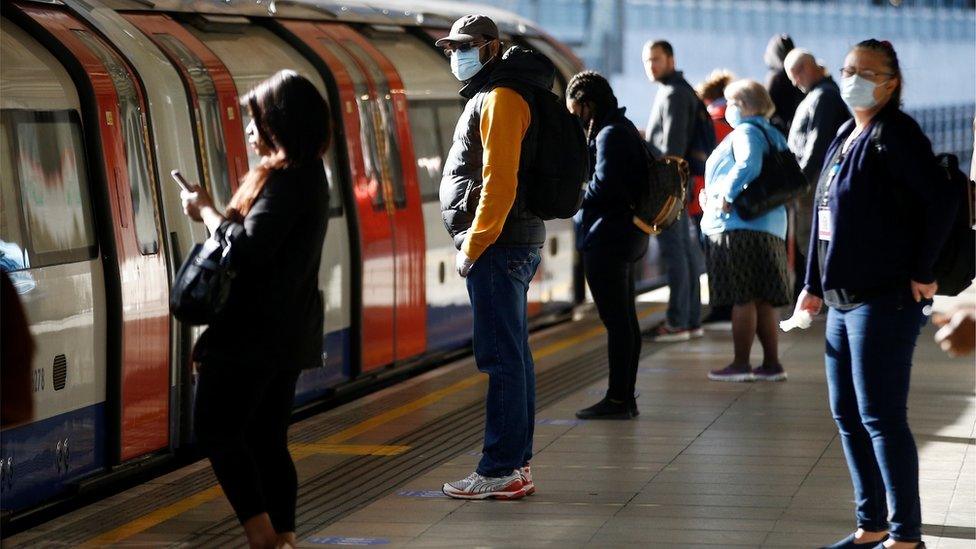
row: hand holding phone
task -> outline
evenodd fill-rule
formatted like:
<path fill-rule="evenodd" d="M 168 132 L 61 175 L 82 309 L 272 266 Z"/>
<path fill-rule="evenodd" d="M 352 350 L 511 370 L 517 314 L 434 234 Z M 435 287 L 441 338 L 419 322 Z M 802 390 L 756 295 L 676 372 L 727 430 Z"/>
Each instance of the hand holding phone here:
<path fill-rule="evenodd" d="M 180 171 L 176 169 L 171 171 L 171 176 L 179 185 L 183 190 L 190 193 L 195 192 L 191 186 L 182 175 Z"/>

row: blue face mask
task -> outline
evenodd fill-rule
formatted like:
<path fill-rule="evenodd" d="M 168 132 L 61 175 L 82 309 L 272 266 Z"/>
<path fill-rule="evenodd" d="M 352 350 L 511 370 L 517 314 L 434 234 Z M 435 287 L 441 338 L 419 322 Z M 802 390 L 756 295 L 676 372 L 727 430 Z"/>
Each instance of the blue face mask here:
<path fill-rule="evenodd" d="M 872 108 L 878 103 L 874 96 L 874 91 L 877 86 L 875 83 L 858 75 L 853 75 L 842 79 L 840 89 L 842 98 L 846 105 L 852 110 L 867 110 Z"/>
<path fill-rule="evenodd" d="M 728 123 L 734 128 L 741 123 L 742 119 L 741 111 L 737 105 L 727 105 L 725 113 L 725 118 Z"/>
<path fill-rule="evenodd" d="M 473 47 L 465 51 L 458 50 L 453 52 L 450 59 L 451 70 L 454 76 L 461 82 L 467 81 L 473 77 L 483 68 L 483 64 L 480 60 L 480 48 Z"/>

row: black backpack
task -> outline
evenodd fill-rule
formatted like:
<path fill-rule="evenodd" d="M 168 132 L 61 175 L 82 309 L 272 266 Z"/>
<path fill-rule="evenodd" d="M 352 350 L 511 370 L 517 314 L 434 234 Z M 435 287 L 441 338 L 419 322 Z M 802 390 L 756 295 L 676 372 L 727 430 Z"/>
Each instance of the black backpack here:
<path fill-rule="evenodd" d="M 955 296 L 970 286 L 976 276 L 976 233 L 973 229 L 972 212 L 975 183 L 960 169 L 957 155 L 942 152 L 936 156 L 937 163 L 944 173 L 947 182 L 952 188 L 957 199 L 953 217 L 952 228 L 937 258 L 933 269 L 938 283 L 937 295 Z M 871 136 L 872 148 L 876 154 L 883 155 L 885 150 L 881 140 L 883 125 L 880 121 L 873 129 Z M 908 197 L 898 196 L 904 204 L 909 202 Z"/>
<path fill-rule="evenodd" d="M 589 152 L 586 136 L 579 118 L 568 111 L 557 95 L 541 88 L 526 89 L 522 86 L 510 86 L 519 92 L 530 106 L 532 119 L 529 132 L 532 145 L 529 157 L 522 160 L 519 179 L 526 187 L 528 208 L 543 220 L 572 218 L 580 208 L 586 185 L 590 177 Z"/>
<path fill-rule="evenodd" d="M 952 187 L 958 202 L 951 231 L 934 265 L 934 270 L 938 284 L 938 295 L 955 296 L 970 286 L 976 275 L 976 231 L 973 230 L 971 216 L 972 202 L 975 184 L 960 170 L 958 158 L 954 155 L 945 153 L 937 155 L 938 164 L 945 171 L 947 180 Z"/>

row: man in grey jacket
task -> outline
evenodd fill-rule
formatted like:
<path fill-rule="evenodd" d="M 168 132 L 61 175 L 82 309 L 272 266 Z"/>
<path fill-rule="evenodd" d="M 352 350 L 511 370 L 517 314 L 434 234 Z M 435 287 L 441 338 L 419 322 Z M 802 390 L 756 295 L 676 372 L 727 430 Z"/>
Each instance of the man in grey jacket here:
<path fill-rule="evenodd" d="M 797 199 L 795 207 L 795 242 L 797 251 L 802 254 L 808 247 L 813 211 L 813 196 L 825 159 L 827 149 L 841 125 L 852 116 L 840 95 L 839 88 L 833 79 L 828 76 L 809 51 L 796 47 L 784 58 L 784 66 L 791 81 L 797 88 L 807 94 L 796 110 L 789 132 L 788 143 L 810 185 L 809 193 Z M 796 261 L 795 265 L 805 265 L 804 261 Z"/>
<path fill-rule="evenodd" d="M 656 157 L 673 156 L 684 158 L 691 164 L 704 164 L 704 158 L 690 158 L 696 113 L 700 101 L 691 86 L 675 68 L 674 52 L 670 43 L 660 40 L 648 42 L 644 47 L 643 54 L 645 70 L 650 81 L 661 84 L 652 107 L 645 135 L 650 149 Z M 699 277 L 704 271 L 704 262 L 700 246 L 692 239 L 690 222 L 687 214 L 682 214 L 676 223 L 657 236 L 670 290 L 669 303 L 665 321 L 653 329 L 650 335 L 655 341 L 681 341 L 703 335 L 701 324 L 701 306 Z"/>

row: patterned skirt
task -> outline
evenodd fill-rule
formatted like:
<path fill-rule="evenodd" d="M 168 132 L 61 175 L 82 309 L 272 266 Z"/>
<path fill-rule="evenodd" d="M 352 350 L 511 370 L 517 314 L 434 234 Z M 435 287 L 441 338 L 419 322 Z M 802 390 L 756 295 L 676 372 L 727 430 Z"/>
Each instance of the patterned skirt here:
<path fill-rule="evenodd" d="M 706 237 L 706 252 L 709 286 L 709 297 L 711 305 L 728 305 L 743 304 L 753 301 L 765 301 L 776 307 L 787 305 L 793 300 L 787 268 L 787 254 L 784 240 L 765 232 L 746 230 L 735 230 Z"/>

